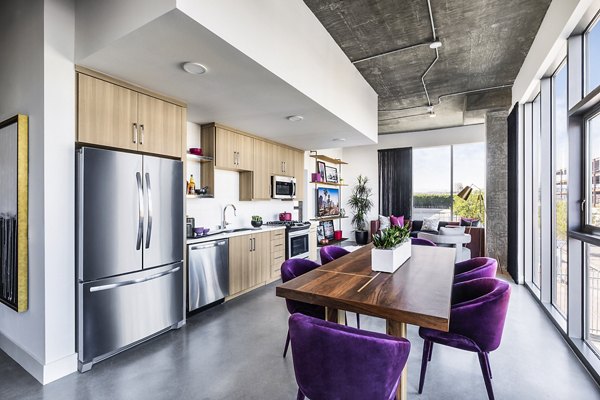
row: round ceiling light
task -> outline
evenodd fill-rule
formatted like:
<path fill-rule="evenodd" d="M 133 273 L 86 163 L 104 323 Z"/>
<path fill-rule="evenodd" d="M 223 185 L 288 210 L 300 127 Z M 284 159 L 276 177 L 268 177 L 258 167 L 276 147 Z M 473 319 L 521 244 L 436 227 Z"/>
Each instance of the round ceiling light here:
<path fill-rule="evenodd" d="M 299 115 L 294 115 L 286 117 L 287 120 L 291 122 L 298 122 L 303 120 L 304 118 L 303 116 Z"/>
<path fill-rule="evenodd" d="M 430 43 L 429 47 L 432 49 L 436 49 L 441 47 L 442 45 L 441 41 L 435 41 L 431 43 Z"/>
<path fill-rule="evenodd" d="M 335 138 L 333 139 L 332 140 L 332 141 L 337 142 L 345 142 L 346 140 L 346 138 Z"/>
<path fill-rule="evenodd" d="M 187 63 L 183 63 L 182 68 L 187 72 L 191 74 L 198 75 L 204 74 L 207 70 L 206 67 L 199 63 L 195 62 L 185 62 Z"/>
<path fill-rule="evenodd" d="M 429 115 L 430 118 L 435 118 L 436 116 L 435 112 L 432 110 Z"/>

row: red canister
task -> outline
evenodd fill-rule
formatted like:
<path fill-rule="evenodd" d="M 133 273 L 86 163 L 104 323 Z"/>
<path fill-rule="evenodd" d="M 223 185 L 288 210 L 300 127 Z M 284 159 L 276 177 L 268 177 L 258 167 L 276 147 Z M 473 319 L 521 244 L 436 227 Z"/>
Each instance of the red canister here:
<path fill-rule="evenodd" d="M 342 238 L 342 232 L 341 230 L 337 230 L 335 231 L 334 232 L 334 240 L 341 240 Z"/>

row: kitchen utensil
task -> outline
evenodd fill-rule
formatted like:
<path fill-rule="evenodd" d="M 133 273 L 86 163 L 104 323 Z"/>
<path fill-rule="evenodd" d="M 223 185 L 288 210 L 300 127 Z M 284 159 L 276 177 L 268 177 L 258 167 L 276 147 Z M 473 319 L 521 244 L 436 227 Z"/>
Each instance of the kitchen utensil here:
<path fill-rule="evenodd" d="M 194 233 L 199 236 L 201 236 L 203 234 L 204 228 L 202 227 L 198 227 L 194 228 Z"/>
<path fill-rule="evenodd" d="M 202 148 L 190 148 L 189 151 L 189 153 L 194 155 L 201 156 L 203 155 L 203 151 Z"/>
<path fill-rule="evenodd" d="M 291 221 L 292 219 L 292 214 L 289 212 L 284 212 L 279 214 L 279 220 L 282 221 Z"/>

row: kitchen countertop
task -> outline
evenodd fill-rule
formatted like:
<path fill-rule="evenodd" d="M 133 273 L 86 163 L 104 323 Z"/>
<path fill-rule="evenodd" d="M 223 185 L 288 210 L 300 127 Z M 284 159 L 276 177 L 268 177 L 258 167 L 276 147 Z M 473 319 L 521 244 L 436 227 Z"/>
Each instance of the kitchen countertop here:
<path fill-rule="evenodd" d="M 235 232 L 229 232 L 209 235 L 196 238 L 187 238 L 187 244 L 194 244 L 206 242 L 215 240 L 219 240 L 239 236 L 248 235 L 256 233 L 267 232 L 278 230 L 285 230 L 285 226 L 268 226 L 264 225 L 260 228 L 251 228 L 247 230 Z M 230 228 L 233 229 L 240 229 L 238 228 Z"/>

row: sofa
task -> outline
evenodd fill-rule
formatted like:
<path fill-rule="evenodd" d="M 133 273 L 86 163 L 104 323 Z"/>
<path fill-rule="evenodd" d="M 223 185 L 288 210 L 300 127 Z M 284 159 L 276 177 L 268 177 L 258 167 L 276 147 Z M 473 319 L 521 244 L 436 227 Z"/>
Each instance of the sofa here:
<path fill-rule="evenodd" d="M 480 257 L 484 257 L 486 253 L 485 248 L 485 227 L 468 227 L 467 225 L 465 232 L 471 234 L 471 242 L 465 246 L 471 251 L 471 258 Z M 422 231 L 421 229 L 423 222 L 422 220 L 415 220 L 413 221 L 409 221 L 411 230 L 411 237 L 417 237 L 418 233 L 423 232 L 437 234 L 437 231 Z M 459 221 L 440 221 L 438 227 L 455 226 L 460 225 Z M 379 220 L 370 220 L 371 233 L 375 233 L 379 231 Z"/>

